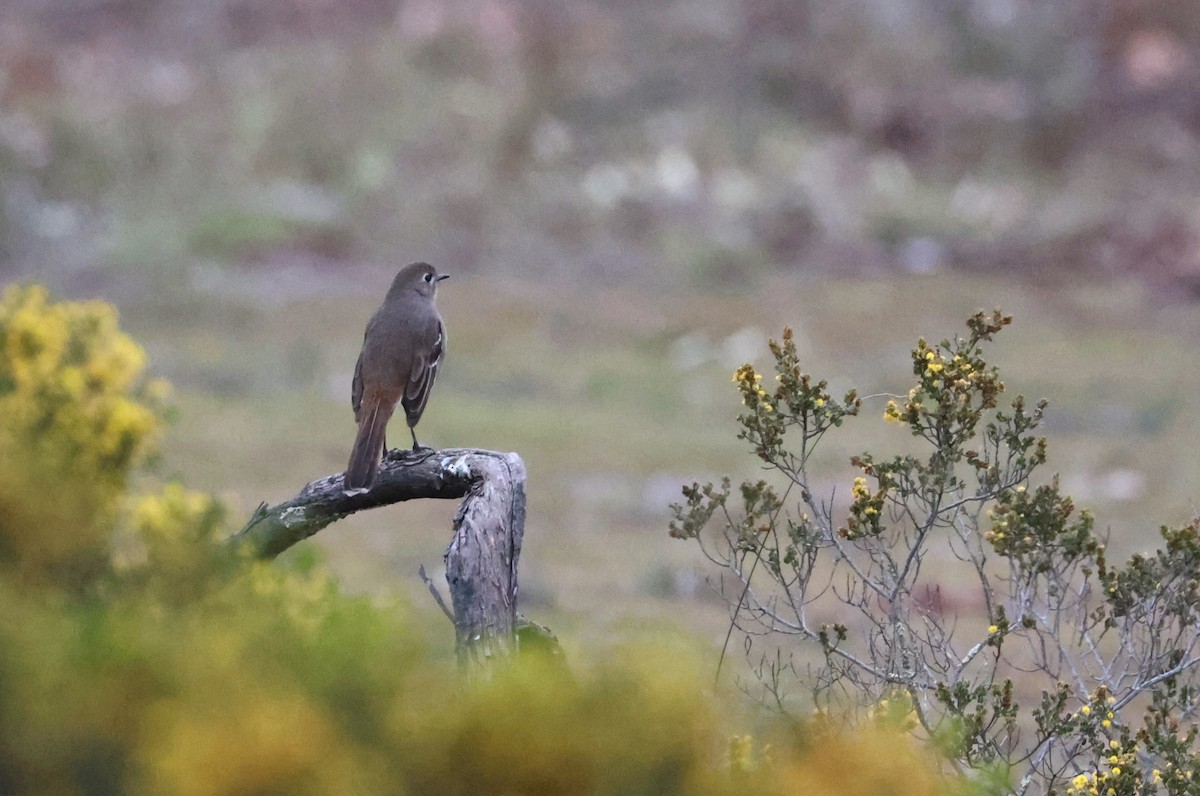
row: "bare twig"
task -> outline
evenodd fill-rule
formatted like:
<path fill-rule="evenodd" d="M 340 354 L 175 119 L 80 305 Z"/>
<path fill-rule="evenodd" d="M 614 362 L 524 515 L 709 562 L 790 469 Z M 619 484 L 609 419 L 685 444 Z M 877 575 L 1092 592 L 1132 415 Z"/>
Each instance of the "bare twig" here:
<path fill-rule="evenodd" d="M 425 567 L 422 563 L 418 569 L 418 574 L 427 587 L 432 596 L 447 618 L 454 623 L 454 615 L 447 606 L 442 596 L 436 586 L 426 573 Z"/>

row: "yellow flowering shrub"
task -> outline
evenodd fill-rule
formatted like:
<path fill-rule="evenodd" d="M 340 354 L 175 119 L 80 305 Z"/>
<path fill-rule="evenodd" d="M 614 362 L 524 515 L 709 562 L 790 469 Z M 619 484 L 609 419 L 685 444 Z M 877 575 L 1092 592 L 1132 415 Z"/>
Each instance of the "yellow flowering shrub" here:
<path fill-rule="evenodd" d="M 165 485 L 157 492 L 147 492 L 129 496 L 112 538 L 111 567 L 120 580 L 109 585 L 126 590 L 137 589 L 158 594 L 164 599 L 179 601 L 192 599 L 196 591 L 204 588 L 216 565 L 222 562 L 223 552 L 213 544 L 224 530 L 225 511 L 223 505 L 211 495 L 187 489 L 181 484 L 172 482 Z"/>
<path fill-rule="evenodd" d="M 920 748 L 912 739 L 886 727 L 861 727 L 852 732 L 839 732 L 823 738 L 815 744 L 810 754 L 802 755 L 788 766 L 784 792 L 798 796 L 809 794 L 816 796 L 878 796 L 882 794 L 904 794 L 908 796 L 937 796 L 948 791 L 948 783 L 930 763 L 927 751 Z"/>
<path fill-rule="evenodd" d="M 116 310 L 103 302 L 51 302 L 44 287 L 8 287 L 0 297 L 0 566 L 12 567 L 34 576 L 50 575 L 77 580 L 104 564 L 108 537 L 130 472 L 144 460 L 161 431 L 157 408 L 166 386 L 144 380 L 144 351 L 118 328 Z"/>
<path fill-rule="evenodd" d="M 241 794 L 543 793 L 548 794 L 877 794 L 928 796 L 944 791 L 947 781 L 912 741 L 882 727 L 811 738 L 805 730 L 773 733 L 774 744 L 735 760 L 726 756 L 729 723 L 711 692 L 707 661 L 695 651 L 670 642 L 612 648 L 567 669 L 533 657 L 477 683 L 461 681 L 448 648 L 438 652 L 432 636 L 451 634 L 438 615 L 417 618 L 398 607 L 381 609 L 328 588 L 305 604 L 314 611 L 308 621 L 289 609 L 296 595 L 284 583 L 310 580 L 304 572 L 278 567 L 240 573 L 193 604 L 170 606 L 130 596 L 88 608 L 71 601 L 51 603 L 0 584 L 0 697 L 0 793 Z M 277 580 L 278 589 L 262 589 L 261 578 Z"/>
<path fill-rule="evenodd" d="M 1001 406 L 1006 391 L 997 367 L 985 359 L 985 346 L 1012 321 L 998 310 L 968 317 L 968 334 L 932 344 L 920 338 L 910 354 L 914 382 L 906 393 L 884 395 L 883 421 L 910 434 L 903 452 L 878 456 L 869 450 L 848 459 L 857 470 L 844 503 L 837 489 L 818 493 L 829 478 L 818 474 L 812 453 L 827 432 L 858 412 L 861 402 L 852 390 L 840 403 L 800 367 L 790 330 L 770 344 L 777 386 L 769 391 L 754 364 L 744 364 L 732 375 L 743 404 L 738 433 L 769 472 L 735 486 L 728 476 L 715 483 L 685 485 L 669 526 L 672 537 L 696 540 L 706 560 L 721 570 L 719 584 L 731 608 L 728 639 L 740 634 L 753 685 L 767 705 L 784 713 L 812 705 L 845 721 L 888 718 L 892 729 L 909 732 L 982 785 L 1007 793 L 1016 783 L 1029 792 L 1142 796 L 1198 793 L 1188 775 L 1200 769 L 1200 725 L 1195 724 L 1200 665 L 1195 639 L 1200 613 L 1200 519 L 1158 532 L 1164 544 L 1151 554 L 1135 553 L 1124 565 L 1111 562 L 1092 515 L 1060 491 L 1058 478 L 1032 480 L 1047 460 L 1047 439 L 1038 435 L 1047 404 L 1017 395 Z M 843 776 L 835 752 L 804 763 L 810 789 Z M 868 784 L 860 791 L 847 784 L 841 792 L 894 793 L 884 773 L 874 780 L 861 764 L 854 772 Z M 945 584 L 977 584 L 971 596 L 942 601 Z M 749 747 L 739 741 L 729 754 L 744 769 Z"/>

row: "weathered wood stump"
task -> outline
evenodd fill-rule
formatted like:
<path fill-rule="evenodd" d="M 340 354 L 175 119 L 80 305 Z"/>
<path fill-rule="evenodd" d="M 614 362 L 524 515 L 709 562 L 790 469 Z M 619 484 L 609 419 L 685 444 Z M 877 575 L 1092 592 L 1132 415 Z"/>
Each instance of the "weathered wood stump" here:
<path fill-rule="evenodd" d="M 452 606 L 459 663 L 470 670 L 516 652 L 518 577 L 518 562 L 522 543 L 526 510 L 525 467 L 518 454 L 469 449 L 389 451 L 372 488 L 363 494 L 349 495 L 344 492 L 341 472 L 309 483 L 292 499 L 273 506 L 261 505 L 231 543 L 260 558 L 271 558 L 336 521 L 359 511 L 417 498 L 464 498 L 455 518 L 453 538 L 444 556 Z"/>

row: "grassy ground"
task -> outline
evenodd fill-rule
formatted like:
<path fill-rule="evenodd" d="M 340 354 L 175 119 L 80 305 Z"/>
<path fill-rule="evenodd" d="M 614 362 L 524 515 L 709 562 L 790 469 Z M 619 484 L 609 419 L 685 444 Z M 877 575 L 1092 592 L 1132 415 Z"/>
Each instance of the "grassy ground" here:
<path fill-rule="evenodd" d="M 1035 286 L 957 274 L 872 280 L 761 282 L 732 295 L 653 295 L 641 289 L 586 289 L 475 278 L 447 282 L 440 301 L 450 332 L 449 360 L 419 429 L 422 442 L 437 446 L 469 446 L 518 451 L 528 464 L 530 508 L 521 572 L 523 612 L 558 631 L 569 649 L 625 630 L 680 623 L 719 644 L 725 629 L 725 605 L 703 585 L 707 571 L 696 549 L 666 537 L 667 509 L 682 482 L 730 474 L 736 479 L 756 476 L 756 465 L 735 440 L 738 403 L 728 375 L 742 360 L 767 365 L 766 338 L 792 324 L 809 368 L 839 390 L 855 386 L 865 395 L 904 393 L 909 385 L 908 352 L 919 335 L 935 340 L 954 334 L 976 308 L 1000 306 L 1017 318 L 991 350 L 1011 392 L 1049 398 L 1050 467 L 1111 532 L 1118 555 L 1153 546 L 1158 524 L 1183 522 L 1194 510 L 1196 430 L 1190 420 L 1200 386 L 1192 355 L 1200 324 L 1186 308 L 1163 305 L 1136 285 L 1116 283 L 1087 287 Z M 151 351 L 152 367 L 176 383 L 178 418 L 166 442 L 160 472 L 225 496 L 239 518 L 260 501 L 285 500 L 307 481 L 344 468 L 354 430 L 348 399 L 350 375 L 365 321 L 386 287 L 390 272 L 372 270 L 322 275 L 326 286 L 313 290 L 312 277 L 279 272 L 270 291 L 253 288 L 262 274 L 233 275 L 222 282 L 223 293 L 197 291 L 181 303 L 167 297 L 127 302 L 124 322 Z M 399 590 L 428 603 L 415 570 L 420 563 L 437 572 L 456 505 L 426 501 L 370 512 L 330 527 L 315 540 L 351 591 Z M 830 440 L 817 460 L 823 489 L 848 489 L 847 456 L 863 450 L 901 450 L 906 437 L 879 417 L 886 397 L 867 398 L 863 415 Z M 392 442 L 404 442 L 403 424 L 394 424 Z"/>

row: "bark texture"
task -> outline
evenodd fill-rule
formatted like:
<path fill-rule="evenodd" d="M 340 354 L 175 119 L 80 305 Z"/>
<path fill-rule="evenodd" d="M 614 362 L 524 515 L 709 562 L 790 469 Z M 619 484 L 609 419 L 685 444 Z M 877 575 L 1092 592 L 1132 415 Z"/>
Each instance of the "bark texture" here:
<path fill-rule="evenodd" d="M 454 522 L 454 536 L 444 555 L 460 663 L 470 669 L 515 652 L 517 623 L 518 569 L 526 513 L 525 466 L 518 454 L 469 449 L 389 451 L 372 488 L 363 494 L 346 495 L 341 472 L 309 483 L 294 498 L 274 506 L 261 505 L 244 528 L 231 539 L 231 544 L 258 558 L 271 558 L 351 513 L 418 498 L 464 498 Z"/>

